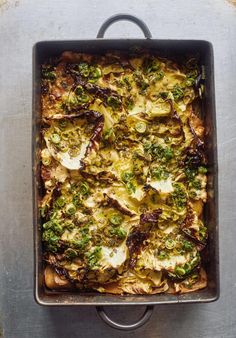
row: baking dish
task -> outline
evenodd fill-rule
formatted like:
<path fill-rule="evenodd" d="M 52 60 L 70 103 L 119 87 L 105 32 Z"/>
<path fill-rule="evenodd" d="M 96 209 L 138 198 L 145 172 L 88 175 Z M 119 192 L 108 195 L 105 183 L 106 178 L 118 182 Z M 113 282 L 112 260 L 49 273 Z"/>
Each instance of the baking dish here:
<path fill-rule="evenodd" d="M 217 171 L 216 122 L 215 113 L 214 92 L 213 48 L 209 42 L 196 40 L 160 40 L 152 39 L 151 34 L 146 24 L 139 19 L 127 14 L 118 14 L 108 19 L 101 27 L 95 40 L 61 41 L 46 41 L 36 43 L 33 50 L 33 103 L 32 150 L 33 172 L 33 204 L 34 226 L 35 256 L 35 297 L 37 302 L 42 305 L 92 305 L 97 306 L 98 313 L 111 326 L 125 330 L 134 329 L 144 324 L 150 317 L 154 305 L 176 303 L 210 302 L 216 300 L 219 294 L 218 249 L 218 194 Z M 42 63 L 50 57 L 56 56 L 66 50 L 93 53 L 114 49 L 126 50 L 135 46 L 157 51 L 162 56 L 180 58 L 185 54 L 198 55 L 200 59 L 200 63 L 204 66 L 206 79 L 205 86 L 205 95 L 201 105 L 206 128 L 206 151 L 208 159 L 209 171 L 207 193 L 208 191 L 208 201 L 205 210 L 205 218 L 209 231 L 209 239 L 206 265 L 208 277 L 208 288 L 190 294 L 174 295 L 169 294 L 149 295 L 134 295 L 117 296 L 94 293 L 53 292 L 46 289 L 43 282 L 43 267 L 40 226 L 40 217 L 38 213 L 38 206 L 40 179 L 40 123 L 41 119 L 40 112 L 40 68 Z M 147 305 L 146 311 L 141 319 L 134 324 L 124 325 L 113 322 L 106 314 L 103 309 L 103 305 Z M 106 29 L 114 22 L 119 20 L 128 20 L 137 24 L 143 31 L 146 39 L 103 39 Z"/>

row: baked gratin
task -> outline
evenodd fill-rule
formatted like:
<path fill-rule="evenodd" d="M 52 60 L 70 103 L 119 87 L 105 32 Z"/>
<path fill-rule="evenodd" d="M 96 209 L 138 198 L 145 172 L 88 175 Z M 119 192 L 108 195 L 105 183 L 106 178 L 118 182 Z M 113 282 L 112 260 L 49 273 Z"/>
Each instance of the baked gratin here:
<path fill-rule="evenodd" d="M 42 113 L 41 174 L 42 180 L 40 210 L 42 221 L 41 229 L 45 267 L 45 283 L 48 288 L 66 290 L 96 290 L 103 293 L 130 294 L 183 293 L 205 288 L 208 279 L 202 264 L 207 238 L 207 228 L 203 221 L 203 208 L 206 201 L 207 165 L 204 149 L 204 128 L 200 110 L 200 104 L 203 91 L 204 74 L 194 57 L 179 63 L 156 55 L 150 52 L 134 50 L 130 53 L 112 52 L 99 55 L 66 52 L 42 65 L 41 101 Z"/>

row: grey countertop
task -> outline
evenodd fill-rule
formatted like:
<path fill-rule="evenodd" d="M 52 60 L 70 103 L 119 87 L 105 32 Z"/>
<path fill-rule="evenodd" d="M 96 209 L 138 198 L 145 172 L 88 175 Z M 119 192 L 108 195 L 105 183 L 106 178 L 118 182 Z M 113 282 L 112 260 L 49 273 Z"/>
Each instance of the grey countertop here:
<path fill-rule="evenodd" d="M 94 337 L 130 337 L 221 338 L 236 338 L 236 244 L 236 205 L 235 200 L 236 182 L 235 178 L 236 166 L 236 114 L 235 110 L 236 64 L 236 6 L 225 0 L 171 0 L 167 1 L 149 0 L 90 1 L 82 0 L 30 0 L 0 0 L 0 135 L 1 139 L 0 150 L 0 221 L 0 324 L 3 336 L 15 338 Z M 31 74 L 32 46 L 37 40 L 94 38 L 102 22 L 108 17 L 118 12 L 127 12 L 138 16 L 146 22 L 155 38 L 189 38 L 210 40 L 213 44 L 215 55 L 215 69 L 220 185 L 220 253 L 221 279 L 221 297 L 217 302 L 209 304 L 157 306 L 149 323 L 137 331 L 123 333 L 107 327 L 97 316 L 94 307 L 62 308 L 43 308 L 36 304 L 33 297 L 33 249 L 31 183 Z M 110 37 L 142 37 L 140 30 L 129 22 L 115 23 L 106 34 Z M 125 322 L 134 320 L 144 308 L 111 308 L 109 311 L 113 317 Z"/>

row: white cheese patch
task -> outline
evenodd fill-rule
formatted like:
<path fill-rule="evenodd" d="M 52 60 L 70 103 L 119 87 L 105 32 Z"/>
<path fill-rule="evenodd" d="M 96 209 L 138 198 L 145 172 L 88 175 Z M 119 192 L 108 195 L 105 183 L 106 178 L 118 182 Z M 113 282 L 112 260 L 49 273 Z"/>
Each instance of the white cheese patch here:
<path fill-rule="evenodd" d="M 154 102 L 149 100 L 147 100 L 146 105 L 146 111 L 149 116 L 152 117 L 166 116 L 170 114 L 171 110 L 171 106 L 169 102 L 162 102 L 158 101 Z"/>
<path fill-rule="evenodd" d="M 57 180 L 58 181 L 63 183 L 66 179 L 68 177 L 68 173 L 66 168 L 61 165 L 56 166 L 58 167 L 52 169 L 51 173 L 51 177 Z"/>
<path fill-rule="evenodd" d="M 75 170 L 80 168 L 81 166 L 81 161 L 84 157 L 86 152 L 86 149 L 89 143 L 89 141 L 87 144 L 85 143 L 82 144 L 79 155 L 75 157 L 71 157 L 67 152 L 63 153 L 58 153 L 58 158 L 62 165 L 71 170 Z"/>
<path fill-rule="evenodd" d="M 92 208 L 96 206 L 96 203 L 93 197 L 94 196 L 91 196 L 84 201 L 84 205 L 89 208 Z"/>
<path fill-rule="evenodd" d="M 120 267 L 125 261 L 127 258 L 128 254 L 128 250 L 125 244 L 123 244 L 120 246 L 115 248 L 115 249 L 108 247 L 103 246 L 101 251 L 102 257 L 99 262 L 99 264 L 100 264 L 105 268 L 111 267 L 116 268 Z"/>
<path fill-rule="evenodd" d="M 145 113 L 146 109 L 145 107 L 146 105 L 145 101 L 145 97 L 140 95 L 136 98 L 135 103 L 133 107 L 129 112 L 129 115 L 134 115 L 142 113 Z"/>
<path fill-rule="evenodd" d="M 114 188 L 116 189 L 110 189 L 107 194 L 110 197 L 118 201 L 121 206 L 129 210 L 133 213 L 137 213 L 139 205 L 139 202 L 134 198 L 128 195 L 125 187 L 118 186 Z"/>
<path fill-rule="evenodd" d="M 139 186 L 135 188 L 135 192 L 134 192 L 131 194 L 132 198 L 137 199 L 135 200 L 140 201 L 144 198 L 145 194 L 145 191 L 144 191 L 142 186 Z"/>
<path fill-rule="evenodd" d="M 149 269 L 153 270 L 160 271 L 163 269 L 169 270 L 173 271 L 177 265 L 183 265 L 188 262 L 190 258 L 189 254 L 185 255 L 180 255 L 172 256 L 168 259 L 158 259 L 158 257 L 153 253 L 155 252 L 143 252 L 142 254 L 143 260 L 141 257 L 138 261 L 138 265 L 144 267 L 145 269 Z"/>
<path fill-rule="evenodd" d="M 148 184 L 153 188 L 159 192 L 159 193 L 168 194 L 174 191 L 171 178 L 166 179 L 168 180 L 160 180 L 156 181 L 152 180 L 148 181 Z"/>
<path fill-rule="evenodd" d="M 177 106 L 182 110 L 180 111 L 184 112 L 186 109 L 186 104 L 182 103 Z"/>

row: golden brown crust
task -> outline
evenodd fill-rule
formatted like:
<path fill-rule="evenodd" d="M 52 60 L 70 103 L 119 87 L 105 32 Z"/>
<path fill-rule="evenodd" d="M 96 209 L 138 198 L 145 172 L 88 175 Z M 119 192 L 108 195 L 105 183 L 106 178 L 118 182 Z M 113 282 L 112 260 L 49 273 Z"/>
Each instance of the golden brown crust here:
<path fill-rule="evenodd" d="M 64 289 L 70 288 L 71 287 L 71 283 L 64 277 L 58 275 L 54 269 L 49 265 L 47 265 L 44 271 L 44 278 L 46 287 L 53 290 Z"/>

